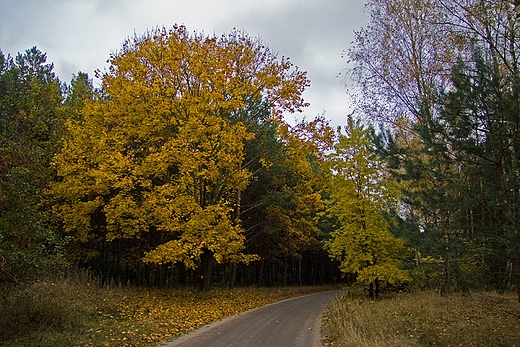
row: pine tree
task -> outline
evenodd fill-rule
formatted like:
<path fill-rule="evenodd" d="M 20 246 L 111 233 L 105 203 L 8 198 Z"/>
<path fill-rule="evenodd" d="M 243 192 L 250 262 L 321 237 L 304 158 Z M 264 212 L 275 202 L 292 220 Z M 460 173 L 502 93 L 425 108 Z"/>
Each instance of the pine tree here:
<path fill-rule="evenodd" d="M 50 166 L 51 157 L 59 147 L 63 127 L 62 92 L 60 82 L 53 72 L 53 65 L 46 62 L 46 55 L 34 47 L 15 57 L 4 56 L 0 51 L 0 275 L 3 280 L 16 281 L 33 280 L 47 271 L 58 269 L 65 262 L 63 248 L 66 243 L 50 225 L 49 207 L 45 205 L 45 193 L 54 177 L 54 173 Z"/>

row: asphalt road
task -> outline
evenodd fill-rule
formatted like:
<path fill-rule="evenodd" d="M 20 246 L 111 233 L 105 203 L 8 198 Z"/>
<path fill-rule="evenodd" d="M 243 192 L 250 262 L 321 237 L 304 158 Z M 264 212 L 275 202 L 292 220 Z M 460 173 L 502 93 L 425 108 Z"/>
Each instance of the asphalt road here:
<path fill-rule="evenodd" d="M 245 312 L 235 316 L 208 325 L 161 346 L 165 347 L 304 347 L 322 346 L 320 335 L 321 314 L 326 305 L 339 293 L 334 291 L 303 296 L 278 302 Z"/>

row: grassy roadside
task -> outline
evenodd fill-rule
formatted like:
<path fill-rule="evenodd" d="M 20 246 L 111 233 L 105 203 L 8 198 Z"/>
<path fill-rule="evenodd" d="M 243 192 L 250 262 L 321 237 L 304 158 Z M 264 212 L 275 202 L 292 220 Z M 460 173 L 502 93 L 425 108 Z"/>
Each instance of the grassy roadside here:
<path fill-rule="evenodd" d="M 520 306 L 515 293 L 500 294 L 493 292 L 476 292 L 465 298 L 457 293 L 442 299 L 436 292 L 416 292 L 389 296 L 375 301 L 370 301 L 357 295 L 347 294 L 337 297 L 329 307 L 325 317 L 323 327 L 326 337 L 325 346 L 355 347 L 386 347 L 463 346 L 467 347 L 480 346 L 489 346 L 520 347 Z"/>
<path fill-rule="evenodd" d="M 15 346 L 39 347 L 56 346 L 153 346 L 167 338 L 185 333 L 210 322 L 253 308 L 272 302 L 291 297 L 331 289 L 324 287 L 251 288 L 239 288 L 235 290 L 215 289 L 209 292 L 199 292 L 193 289 L 163 289 L 101 286 L 91 278 L 69 278 L 52 281 L 42 281 L 28 288 L 4 295 L 0 310 L 0 346 L 8 347 Z"/>

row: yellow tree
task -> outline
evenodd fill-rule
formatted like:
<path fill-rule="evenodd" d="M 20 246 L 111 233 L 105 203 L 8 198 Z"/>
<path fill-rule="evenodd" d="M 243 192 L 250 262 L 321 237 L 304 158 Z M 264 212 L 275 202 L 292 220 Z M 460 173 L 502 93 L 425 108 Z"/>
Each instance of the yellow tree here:
<path fill-rule="evenodd" d="M 299 110 L 306 105 L 300 95 L 309 83 L 304 72 L 298 71 L 287 58 L 278 59 L 262 42 L 237 31 L 218 37 L 189 32 L 182 25 L 169 29 L 156 30 L 125 42 L 121 51 L 111 56 L 109 70 L 100 75 L 104 94 L 84 107 L 81 119 L 68 121 L 70 137 L 64 140 L 64 149 L 53 158 L 61 180 L 54 185 L 52 192 L 59 201 L 55 212 L 63 219 L 65 230 L 84 242 L 97 237 L 103 237 L 110 241 L 123 238 L 141 238 L 149 232 L 159 236 L 144 257 L 144 261 L 158 264 L 182 262 L 188 267 L 194 268 L 204 263 L 204 289 L 210 286 L 211 262 L 248 261 L 253 257 L 242 254 L 244 237 L 239 220 L 234 220 L 231 213 L 237 191 L 246 188 L 252 174 L 243 166 L 243 145 L 255 135 L 248 132 L 243 124 L 233 119 L 251 102 L 262 100 L 272 108 L 273 121 L 280 122 L 282 112 Z"/>
<path fill-rule="evenodd" d="M 399 259 L 403 256 L 406 249 L 404 240 L 394 237 L 389 230 L 389 222 L 384 213 L 396 202 L 397 192 L 385 175 L 382 163 L 372 151 L 367 131 L 364 127 L 349 119 L 346 135 L 341 134 L 331 159 L 335 175 L 333 181 L 328 212 L 338 220 L 337 229 L 331 233 L 331 239 L 326 242 L 325 246 L 331 257 L 341 261 L 340 268 L 343 273 L 357 274 L 357 282 L 369 285 L 371 297 L 379 292 L 379 282 L 392 284 L 405 282 L 410 280 L 408 273 L 400 268 Z"/>

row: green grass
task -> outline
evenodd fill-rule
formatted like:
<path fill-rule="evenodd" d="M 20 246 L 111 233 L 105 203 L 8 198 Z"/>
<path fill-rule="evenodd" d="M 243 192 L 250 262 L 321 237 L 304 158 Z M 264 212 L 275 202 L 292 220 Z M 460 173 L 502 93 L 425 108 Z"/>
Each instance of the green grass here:
<path fill-rule="evenodd" d="M 8 347 L 87 346 L 153 346 L 164 340 L 190 331 L 210 322 L 268 303 L 294 296 L 331 289 L 326 287 L 250 288 L 239 288 L 232 291 L 221 288 L 204 293 L 193 289 L 161 289 L 111 286 L 101 286 L 98 281 L 87 273 L 79 273 L 60 279 L 40 281 L 26 288 L 16 288 L 9 291 L 3 286 L 3 299 L 0 303 L 0 346 Z"/>
<path fill-rule="evenodd" d="M 347 294 L 337 297 L 329 307 L 324 320 L 325 345 L 345 347 L 381 347 L 458 346 L 471 347 L 475 346 L 512 347 L 520 347 L 520 306 L 516 294 L 510 293 L 501 294 L 493 292 L 476 292 L 464 297 L 459 294 L 455 294 L 442 298 L 436 291 L 395 294 L 373 301 L 367 300 L 359 295 Z"/>

